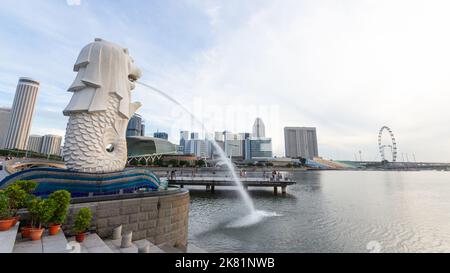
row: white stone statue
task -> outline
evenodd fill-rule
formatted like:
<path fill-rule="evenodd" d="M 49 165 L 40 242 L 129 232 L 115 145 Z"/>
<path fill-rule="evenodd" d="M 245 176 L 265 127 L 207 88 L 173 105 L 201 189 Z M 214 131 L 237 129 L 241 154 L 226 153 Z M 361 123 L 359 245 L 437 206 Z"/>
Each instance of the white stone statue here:
<path fill-rule="evenodd" d="M 82 49 L 73 70 L 78 73 L 75 80 L 68 90 L 73 93 L 72 99 L 64 111 L 64 115 L 70 117 L 67 125 L 63 155 L 67 169 L 79 172 L 101 173 L 121 171 L 125 168 L 127 157 L 126 130 L 130 118 L 141 105 L 139 102 L 131 103 L 131 92 L 135 87 L 135 81 L 140 78 L 141 72 L 129 55 L 128 50 L 110 42 L 95 38 L 95 42 L 88 45 Z"/>

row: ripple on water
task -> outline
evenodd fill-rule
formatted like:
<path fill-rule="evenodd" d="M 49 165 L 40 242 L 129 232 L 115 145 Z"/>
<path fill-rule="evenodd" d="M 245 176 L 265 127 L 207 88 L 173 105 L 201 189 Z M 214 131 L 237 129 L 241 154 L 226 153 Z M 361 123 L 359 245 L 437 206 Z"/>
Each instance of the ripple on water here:
<path fill-rule="evenodd" d="M 281 217 L 282 215 L 275 212 L 270 212 L 258 210 L 256 210 L 256 211 L 243 217 L 233 220 L 226 225 L 227 228 L 236 228 L 249 227 L 257 224 L 261 222 L 267 218 L 274 217 Z"/>

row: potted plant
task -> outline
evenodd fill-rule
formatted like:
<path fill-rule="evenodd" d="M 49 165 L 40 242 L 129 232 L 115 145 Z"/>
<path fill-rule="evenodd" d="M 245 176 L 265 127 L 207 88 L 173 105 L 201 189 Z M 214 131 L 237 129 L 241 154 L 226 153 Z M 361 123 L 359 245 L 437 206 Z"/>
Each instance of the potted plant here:
<path fill-rule="evenodd" d="M 10 229 L 13 225 L 14 220 L 12 217 L 12 212 L 9 206 L 9 199 L 7 195 L 3 192 L 0 192 L 0 231 L 6 231 Z"/>
<path fill-rule="evenodd" d="M 85 240 L 86 232 L 90 226 L 92 218 L 92 213 L 89 208 L 81 208 L 77 214 L 76 214 L 74 222 L 74 231 L 76 234 L 76 241 L 80 243 L 81 243 Z"/>
<path fill-rule="evenodd" d="M 26 192 L 25 200 L 24 198 L 20 203 L 20 208 L 28 208 L 31 201 L 36 198 L 32 193 L 37 187 L 37 183 L 33 181 L 27 180 L 18 180 L 13 184 L 19 186 L 22 190 Z M 28 224 L 21 228 L 22 239 L 23 238 L 29 238 L 30 236 L 30 232 L 32 228 L 31 223 L 28 223 Z M 16 219 L 19 220 L 19 216 L 16 216 Z"/>
<path fill-rule="evenodd" d="M 30 214 L 31 218 L 32 227 L 30 231 L 30 237 L 32 241 L 40 240 L 45 229 L 41 226 L 48 222 L 52 217 L 55 210 L 55 206 L 54 201 L 49 199 L 45 200 L 35 198 L 30 202 L 28 210 Z"/>
<path fill-rule="evenodd" d="M 20 216 L 17 215 L 17 211 L 22 208 L 23 208 L 28 195 L 26 191 L 21 188 L 18 184 L 12 184 L 7 187 L 4 191 L 4 193 L 8 196 L 9 202 L 9 206 L 13 215 L 13 226 L 19 221 L 20 217 Z"/>
<path fill-rule="evenodd" d="M 31 221 L 28 221 L 27 225 L 23 226 L 20 231 L 22 236 L 22 238 L 29 238 L 30 236 L 31 229 L 33 228 L 32 225 Z M 35 199 L 37 199 L 36 196 L 29 194 L 28 194 L 27 198 L 24 202 L 24 207 L 28 209 L 28 211 L 31 206 L 32 202 L 34 202 Z"/>
<path fill-rule="evenodd" d="M 52 216 L 49 221 L 49 235 L 56 235 L 60 230 L 61 226 L 64 222 L 67 216 L 69 208 L 71 197 L 70 193 L 65 190 L 59 190 L 61 191 L 56 191 L 49 196 L 49 200 L 53 201 L 55 205 L 55 210 Z"/>

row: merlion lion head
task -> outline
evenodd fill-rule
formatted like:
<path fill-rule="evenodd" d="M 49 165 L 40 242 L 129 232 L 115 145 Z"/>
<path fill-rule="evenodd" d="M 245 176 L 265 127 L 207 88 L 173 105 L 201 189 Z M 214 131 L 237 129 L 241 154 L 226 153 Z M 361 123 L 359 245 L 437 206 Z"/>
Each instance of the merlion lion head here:
<path fill-rule="evenodd" d="M 140 103 L 130 103 L 131 96 L 130 91 L 135 88 L 135 81 L 139 79 L 142 74 L 140 69 L 134 64 L 134 60 L 130 56 L 128 50 L 121 47 L 113 43 L 97 38 L 94 42 L 89 44 L 82 49 L 76 62 L 73 70 L 78 73 L 74 81 L 67 91 L 74 92 L 72 99 L 64 111 L 64 115 L 69 115 L 74 112 L 81 112 L 85 111 L 90 112 L 105 111 L 108 106 L 108 98 L 111 92 L 119 97 L 120 103 L 118 111 L 123 118 L 129 119 L 140 106 Z"/>

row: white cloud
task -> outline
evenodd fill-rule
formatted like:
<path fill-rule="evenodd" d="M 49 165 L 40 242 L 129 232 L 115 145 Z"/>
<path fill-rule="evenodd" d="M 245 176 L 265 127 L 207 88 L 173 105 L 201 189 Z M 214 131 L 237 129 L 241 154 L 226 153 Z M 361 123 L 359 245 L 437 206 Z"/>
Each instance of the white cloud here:
<path fill-rule="evenodd" d="M 443 126 L 450 121 L 447 106 L 450 101 L 450 65 L 450 39 L 445 33 L 450 20 L 447 15 L 450 3 L 442 1 L 350 1 L 285 1 L 281 2 L 270 2 L 251 15 L 247 21 L 234 30 L 218 34 L 216 45 L 200 55 L 195 66 L 190 69 L 190 90 L 209 104 L 225 106 L 231 104 L 276 104 L 281 108 L 279 124 L 268 124 L 270 135 L 274 138 L 277 154 L 284 154 L 282 126 L 317 126 L 322 156 L 352 159 L 355 152 L 362 150 L 367 157 L 372 159 L 377 157 L 377 132 L 384 124 L 389 125 L 397 136 L 400 152 L 416 153 L 418 160 L 450 160 L 449 150 L 443 151 L 437 147 L 439 143 L 447 145 L 450 129 Z M 248 127 L 239 129 L 248 131 L 253 121 L 248 119 Z M 215 18 L 226 24 L 225 20 Z"/>
<path fill-rule="evenodd" d="M 70 6 L 77 6 L 81 5 L 81 0 L 66 0 L 66 3 Z"/>

